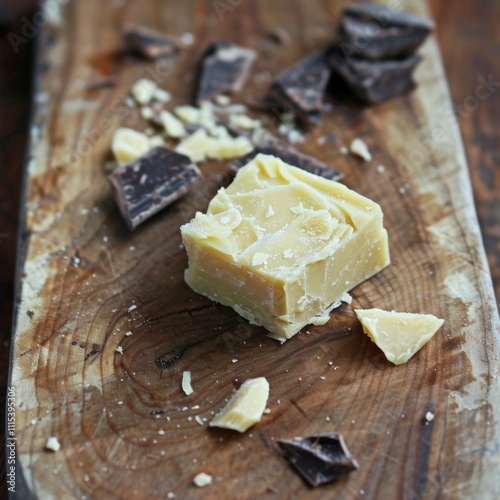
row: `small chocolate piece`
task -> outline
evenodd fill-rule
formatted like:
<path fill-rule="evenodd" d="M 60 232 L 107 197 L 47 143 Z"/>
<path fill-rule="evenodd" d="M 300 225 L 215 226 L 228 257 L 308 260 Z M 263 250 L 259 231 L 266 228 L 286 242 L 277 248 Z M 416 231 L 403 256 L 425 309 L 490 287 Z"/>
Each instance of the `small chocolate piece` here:
<path fill-rule="evenodd" d="M 179 50 L 181 43 L 177 37 L 164 34 L 164 33 L 141 26 L 129 24 L 125 28 L 125 39 L 130 48 L 146 58 L 153 59 L 163 56 L 170 56 Z"/>
<path fill-rule="evenodd" d="M 335 72 L 342 77 L 353 92 L 362 100 L 368 103 L 377 103 L 408 92 L 415 87 L 412 75 L 414 70 L 421 60 L 421 56 L 413 55 L 401 60 L 394 60 L 372 61 L 351 57 L 347 59 L 339 48 L 330 55 L 330 63 Z"/>
<path fill-rule="evenodd" d="M 328 62 L 329 49 L 326 49 L 308 56 L 300 61 L 296 64 L 279 75 L 270 88 L 270 93 L 271 97 L 305 121 L 306 123 L 315 124 L 320 121 L 320 112 L 323 106 L 323 95 L 331 74 L 331 68 Z"/>
<path fill-rule="evenodd" d="M 195 164 L 186 156 L 162 147 L 157 147 L 135 160 L 114 170 L 109 176 L 113 190 L 113 194 L 123 216 L 131 230 L 153 215 L 185 194 L 196 180 L 201 177 L 201 173 Z"/>
<path fill-rule="evenodd" d="M 334 482 L 343 475 L 359 468 L 358 464 L 351 455 L 341 435 L 337 433 L 332 433 L 323 435 L 300 438 L 295 438 L 292 440 L 280 440 L 278 443 L 287 459 L 310 485 L 314 487 L 327 483 Z"/>
<path fill-rule="evenodd" d="M 261 153 L 275 156 L 279 158 L 290 165 L 300 168 L 311 173 L 328 179 L 337 181 L 344 177 L 343 173 L 311 156 L 305 154 L 298 151 L 286 143 L 276 139 L 271 142 L 262 144 L 256 146 L 254 151 L 240 158 L 235 160 L 230 163 L 230 169 L 235 172 L 245 165 L 258 154 Z"/>
<path fill-rule="evenodd" d="M 210 100 L 217 95 L 232 92 L 239 92 L 242 88 L 248 77 L 249 72 L 256 57 L 256 52 L 251 49 L 236 45 L 224 40 L 219 40 L 208 48 L 203 57 L 201 72 L 197 96 L 197 103 L 199 104 L 204 101 Z"/>
<path fill-rule="evenodd" d="M 434 26 L 432 22 L 424 18 L 405 12 L 396 11 L 383 6 L 368 4 L 354 4 L 345 9 L 341 19 L 340 30 L 343 41 L 341 45 L 344 55 L 349 57 L 353 55 L 375 60 L 390 58 L 394 59 L 412 54 L 431 32 Z"/>

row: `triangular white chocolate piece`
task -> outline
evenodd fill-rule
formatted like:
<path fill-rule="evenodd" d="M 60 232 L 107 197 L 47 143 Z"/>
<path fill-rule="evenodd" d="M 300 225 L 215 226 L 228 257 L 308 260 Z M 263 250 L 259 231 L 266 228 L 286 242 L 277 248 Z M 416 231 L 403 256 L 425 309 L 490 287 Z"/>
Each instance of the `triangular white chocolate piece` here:
<path fill-rule="evenodd" d="M 442 325 L 445 321 L 432 315 L 384 311 L 380 309 L 375 308 L 363 310 L 354 310 L 362 325 L 364 331 L 370 338 L 384 353 L 387 359 L 396 365 L 405 363 L 422 347 L 428 342 Z"/>

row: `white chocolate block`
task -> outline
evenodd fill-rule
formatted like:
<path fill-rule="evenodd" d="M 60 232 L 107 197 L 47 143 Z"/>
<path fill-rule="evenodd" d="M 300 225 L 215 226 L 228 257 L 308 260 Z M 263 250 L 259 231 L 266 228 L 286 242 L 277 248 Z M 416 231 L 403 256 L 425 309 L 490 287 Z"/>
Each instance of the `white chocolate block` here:
<path fill-rule="evenodd" d="M 189 259 L 189 267 L 184 275 L 186 283 L 196 291 L 216 301 L 229 306 L 252 323 L 263 326 L 278 337 L 289 338 L 318 316 L 324 316 L 334 307 L 338 306 L 344 294 L 388 265 L 390 261 L 386 229 L 382 227 L 383 216 L 380 206 L 337 182 L 325 179 L 288 165 L 276 157 L 260 154 L 239 170 L 232 184 L 225 189 L 221 188 L 210 203 L 206 214 L 197 213 L 195 218 L 180 228 Z"/>

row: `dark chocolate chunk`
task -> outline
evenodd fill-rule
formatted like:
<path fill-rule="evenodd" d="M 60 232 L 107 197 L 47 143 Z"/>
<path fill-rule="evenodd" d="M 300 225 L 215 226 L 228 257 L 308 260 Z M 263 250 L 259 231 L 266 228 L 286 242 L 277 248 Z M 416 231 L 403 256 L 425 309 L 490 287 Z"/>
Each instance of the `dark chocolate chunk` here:
<path fill-rule="evenodd" d="M 295 438 L 292 440 L 281 440 L 277 442 L 288 460 L 309 484 L 314 487 L 335 481 L 345 474 L 359 468 L 358 464 L 351 455 L 341 435 L 337 433 L 333 433 L 323 435 L 300 438 Z"/>
<path fill-rule="evenodd" d="M 150 217 L 185 194 L 196 180 L 201 177 L 201 173 L 195 164 L 186 156 L 162 147 L 157 147 L 134 161 L 116 169 L 109 177 L 113 190 L 113 194 L 123 216 L 130 228 L 133 229 Z"/>
<path fill-rule="evenodd" d="M 153 59 L 164 56 L 170 56 L 177 52 L 181 45 L 179 38 L 162 33 L 142 26 L 134 25 L 127 25 L 125 28 L 125 39 L 130 48 L 146 58 Z"/>
<path fill-rule="evenodd" d="M 256 52 L 251 49 L 236 45 L 224 40 L 219 40 L 209 47 L 203 56 L 201 72 L 197 96 L 197 100 L 198 104 L 206 100 L 210 100 L 217 95 L 232 92 L 239 92 L 242 88 L 247 79 L 251 67 L 256 57 Z"/>
<path fill-rule="evenodd" d="M 330 63 L 335 72 L 342 77 L 353 92 L 362 100 L 368 103 L 377 103 L 408 92 L 415 87 L 412 75 L 414 70 L 421 60 L 421 56 L 415 55 L 403 59 L 374 61 L 351 57 L 347 59 L 339 48 L 330 55 Z"/>
<path fill-rule="evenodd" d="M 354 55 L 373 60 L 398 58 L 412 54 L 431 32 L 434 25 L 430 20 L 405 12 L 393 10 L 386 7 L 370 4 L 354 4 L 345 9 L 341 19 L 340 30 L 343 41 L 340 45 L 345 56 L 350 57 Z"/>
<path fill-rule="evenodd" d="M 254 158 L 259 153 L 275 156 L 287 163 L 291 165 L 302 169 L 310 173 L 332 180 L 338 180 L 344 177 L 344 174 L 325 163 L 313 157 L 300 152 L 283 142 L 276 139 L 271 142 L 256 145 L 254 150 L 241 158 L 234 160 L 230 163 L 230 169 L 236 172 Z"/>
<path fill-rule="evenodd" d="M 270 96 L 284 107 L 287 108 L 302 119 L 307 123 L 316 124 L 321 120 L 320 114 L 323 104 L 323 95 L 331 74 L 331 68 L 328 62 L 329 49 L 326 49 L 313 54 L 301 60 L 297 64 L 281 73 L 275 80 L 270 89 Z"/>

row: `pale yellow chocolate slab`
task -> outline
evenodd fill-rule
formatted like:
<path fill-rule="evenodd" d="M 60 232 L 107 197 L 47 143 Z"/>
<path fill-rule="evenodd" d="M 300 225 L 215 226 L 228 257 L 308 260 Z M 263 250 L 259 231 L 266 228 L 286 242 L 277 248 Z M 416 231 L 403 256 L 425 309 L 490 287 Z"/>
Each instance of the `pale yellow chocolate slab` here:
<path fill-rule="evenodd" d="M 339 304 L 344 294 L 388 265 L 390 261 L 386 231 L 383 227 L 383 214 L 379 205 L 340 184 L 286 164 L 276 157 L 260 154 L 240 170 L 230 186 L 220 190 L 210 203 L 206 214 L 199 213 L 187 224 L 181 227 L 183 241 L 188 253 L 189 267 L 184 275 L 186 283 L 197 292 L 232 308 L 252 323 L 263 326 L 278 337 L 288 339 L 318 316 L 322 317 Z"/>
<path fill-rule="evenodd" d="M 217 413 L 208 426 L 229 429 L 244 432 L 253 425 L 260 421 L 264 412 L 269 395 L 269 384 L 265 377 L 258 377 L 258 378 L 246 380 L 234 394 L 223 409 Z"/>
<path fill-rule="evenodd" d="M 375 308 L 363 310 L 355 310 L 356 314 L 362 325 L 364 331 L 377 346 L 381 349 L 388 360 L 396 365 L 405 363 L 428 342 L 443 324 L 445 321 L 429 314 L 419 314 L 388 311 Z"/>

